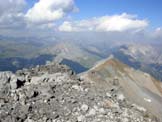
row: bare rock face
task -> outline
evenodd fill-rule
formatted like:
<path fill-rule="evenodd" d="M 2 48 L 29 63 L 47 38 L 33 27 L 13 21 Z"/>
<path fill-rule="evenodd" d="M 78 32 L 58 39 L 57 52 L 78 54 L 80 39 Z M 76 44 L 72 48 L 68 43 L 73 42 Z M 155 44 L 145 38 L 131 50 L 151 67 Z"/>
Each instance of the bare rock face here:
<path fill-rule="evenodd" d="M 67 66 L 58 64 L 49 64 L 42 66 L 38 66 L 35 68 L 30 69 L 26 69 L 19 71 L 15 74 L 8 72 L 1 72 L 0 75 L 0 122 L 131 122 L 155 122 L 159 121 L 157 118 L 149 113 L 143 108 L 128 101 L 124 95 L 120 92 L 120 87 L 116 87 L 116 88 L 109 91 L 104 89 L 97 88 L 93 83 L 83 79 L 81 80 L 77 77 L 75 75 Z"/>

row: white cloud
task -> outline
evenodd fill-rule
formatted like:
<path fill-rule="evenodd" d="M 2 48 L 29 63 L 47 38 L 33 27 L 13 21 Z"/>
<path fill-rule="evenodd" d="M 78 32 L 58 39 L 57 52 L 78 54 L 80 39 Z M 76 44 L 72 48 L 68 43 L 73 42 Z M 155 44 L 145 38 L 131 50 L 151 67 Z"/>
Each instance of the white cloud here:
<path fill-rule="evenodd" d="M 65 31 L 69 32 L 73 31 L 77 31 L 78 29 L 72 26 L 70 22 L 65 21 L 59 28 L 60 31 Z"/>
<path fill-rule="evenodd" d="M 135 30 L 140 30 L 145 28 L 148 24 L 149 23 L 145 20 L 138 19 L 138 17 L 136 16 L 123 13 L 124 14 L 108 16 L 96 17 L 89 19 L 85 20 L 73 21 L 67 21 L 63 22 L 63 24 L 59 26 L 55 21 L 58 20 L 62 19 L 63 17 L 69 13 L 77 10 L 75 6 L 74 0 L 40 0 L 31 8 L 25 13 L 24 12 L 24 8 L 25 8 L 27 4 L 27 0 L 0 0 L 0 36 L 2 33 L 8 35 L 8 33 L 13 34 L 16 32 L 22 34 L 18 34 L 16 35 L 26 34 L 26 31 L 31 32 L 34 36 L 34 33 L 40 33 L 41 30 L 43 34 L 44 33 L 52 33 L 56 30 L 72 32 L 81 31 L 117 31 L 122 32 L 120 31 Z M 160 28 L 156 30 L 156 35 L 160 35 L 161 33 L 161 28 Z"/>
<path fill-rule="evenodd" d="M 59 19 L 63 18 L 66 14 L 75 10 L 76 8 L 74 4 L 74 1 L 72 0 L 40 0 L 30 9 L 29 9 L 25 16 L 26 16 L 27 20 L 28 20 L 33 23 L 45 23 L 52 22 Z"/>
<path fill-rule="evenodd" d="M 0 0 L 0 36 L 1 34 L 4 35 L 9 35 L 9 32 L 12 36 L 15 32 L 23 34 L 27 31 L 34 33 L 36 33 L 40 32 L 40 30 L 46 33 L 45 31 L 47 31 L 49 34 L 49 29 L 52 33 L 53 32 L 57 29 L 57 24 L 53 21 L 60 19 L 61 19 L 67 14 L 71 12 L 75 12 L 78 11 L 78 10 L 75 5 L 73 0 L 39 0 L 39 1 L 35 3 L 33 7 L 28 9 L 26 13 L 25 11 L 25 7 L 26 9 L 28 2 L 29 4 L 28 0 Z"/>
<path fill-rule="evenodd" d="M 160 38 L 161 40 L 162 36 L 162 28 L 160 27 L 158 27 L 158 29 L 157 27 L 151 35 L 155 38 Z"/>
<path fill-rule="evenodd" d="M 25 0 L 6 0 L 2 1 L 2 0 L 0 2 L 0 32 L 2 32 L 2 31 L 7 29 L 11 29 L 15 30 L 23 28 L 25 21 L 24 23 L 23 17 L 24 19 L 23 9 L 25 8 L 26 4 L 27 4 Z"/>
<path fill-rule="evenodd" d="M 0 3 L 0 16 L 8 15 L 9 14 L 13 14 L 21 12 L 24 7 L 26 4 L 25 0 L 1 0 Z"/>
<path fill-rule="evenodd" d="M 145 20 L 143 20 L 137 19 L 137 16 L 131 15 L 124 13 L 120 15 L 106 16 L 98 17 L 86 20 L 77 21 L 73 21 L 69 22 L 70 21 L 65 21 L 61 26 L 60 24 L 59 30 L 62 31 L 120 31 L 135 30 L 139 30 L 143 29 L 148 26 L 148 22 Z"/>

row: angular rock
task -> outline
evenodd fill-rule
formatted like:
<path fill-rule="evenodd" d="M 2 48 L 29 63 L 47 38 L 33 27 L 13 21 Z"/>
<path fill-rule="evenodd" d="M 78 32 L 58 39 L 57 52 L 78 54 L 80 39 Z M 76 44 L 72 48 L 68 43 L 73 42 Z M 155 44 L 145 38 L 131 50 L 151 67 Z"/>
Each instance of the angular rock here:
<path fill-rule="evenodd" d="M 10 72 L 1 72 L 0 75 L 0 122 L 158 122 L 159 120 L 144 108 L 129 102 L 121 91 L 117 89 L 116 84 L 114 84 L 110 92 L 108 89 L 102 89 L 99 87 L 94 86 L 93 82 L 85 79 L 79 79 L 67 66 L 55 63 L 48 64 L 41 66 L 37 66 L 36 68 L 26 69 L 21 70 L 14 74 Z M 95 72 L 92 74 L 95 75 Z"/>

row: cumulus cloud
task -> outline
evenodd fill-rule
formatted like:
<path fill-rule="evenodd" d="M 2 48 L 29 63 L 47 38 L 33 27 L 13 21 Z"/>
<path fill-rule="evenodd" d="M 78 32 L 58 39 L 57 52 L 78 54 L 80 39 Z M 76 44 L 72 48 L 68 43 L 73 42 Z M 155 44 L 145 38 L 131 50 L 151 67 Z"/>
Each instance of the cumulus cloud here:
<path fill-rule="evenodd" d="M 29 9 L 25 16 L 27 19 L 28 20 L 33 23 L 45 23 L 52 22 L 59 19 L 63 18 L 66 14 L 75 10 L 76 8 L 74 4 L 74 1 L 72 0 L 40 0 L 30 9 Z"/>
<path fill-rule="evenodd" d="M 5 35 L 5 32 L 7 36 L 8 35 L 16 32 L 18 33 L 20 32 L 21 34 L 17 34 L 20 35 L 25 32 L 26 34 L 26 30 L 33 33 L 36 32 L 36 33 L 44 30 L 45 31 L 50 30 L 53 32 L 57 26 L 55 21 L 58 20 L 62 19 L 64 16 L 71 12 L 75 12 L 79 9 L 77 9 L 73 0 L 40 0 L 34 4 L 34 6 L 30 8 L 26 11 L 27 6 L 29 2 L 27 1 L 29 0 L 0 0 L 0 34 Z"/>
<path fill-rule="evenodd" d="M 27 33 L 32 34 L 42 35 L 42 33 L 46 33 L 47 35 L 59 30 L 60 31 L 70 32 L 87 31 L 96 31 L 96 32 L 100 31 L 107 32 L 116 31 L 121 32 L 131 30 L 142 30 L 148 26 L 148 21 L 146 20 L 140 19 L 136 16 L 127 14 L 125 13 L 117 15 L 108 16 L 96 17 L 85 20 L 73 21 L 65 21 L 60 25 L 55 21 L 58 20 L 63 19 L 63 17 L 76 10 L 77 10 L 75 5 L 74 0 L 40 0 L 34 4 L 34 6 L 25 12 L 24 9 L 26 7 L 28 0 L 0 0 L 0 35 L 3 34 L 9 35 L 9 33 L 16 36 L 22 35 L 26 35 Z M 162 32 L 160 27 L 153 34 L 154 36 L 159 38 Z"/>
<path fill-rule="evenodd" d="M 146 20 L 141 20 L 136 17 L 138 16 L 131 15 L 124 13 L 120 15 L 107 16 L 97 17 L 91 19 L 78 21 L 65 21 L 58 29 L 61 31 L 69 31 L 67 32 L 76 31 L 120 31 L 135 30 L 139 30 L 143 29 L 148 26 L 148 21 Z"/>
<path fill-rule="evenodd" d="M 6 32 L 11 30 L 16 31 L 16 30 L 24 28 L 25 21 L 24 23 L 24 17 L 23 10 L 27 4 L 25 0 L 1 0 L 0 3 L 0 35 L 2 32 Z"/>
<path fill-rule="evenodd" d="M 159 27 L 155 29 L 155 33 L 158 33 L 156 34 L 161 33 L 162 33 L 162 28 L 160 27 Z"/>
<path fill-rule="evenodd" d="M 158 27 L 158 29 L 157 27 L 151 35 L 153 37 L 157 39 L 158 40 L 162 40 L 162 28 L 160 27 Z"/>
<path fill-rule="evenodd" d="M 0 16 L 8 15 L 9 14 L 13 14 L 21 12 L 25 5 L 26 5 L 26 1 L 24 0 L 1 0 L 0 3 Z"/>
<path fill-rule="evenodd" d="M 5 1 L 0 1 L 0 24 L 3 24 L 4 26 L 10 23 L 12 23 L 14 26 L 14 22 L 15 24 L 18 20 L 19 19 L 22 17 L 23 17 L 23 11 L 22 13 L 24 6 L 25 8 L 26 4 L 25 0 L 3 0 Z"/>

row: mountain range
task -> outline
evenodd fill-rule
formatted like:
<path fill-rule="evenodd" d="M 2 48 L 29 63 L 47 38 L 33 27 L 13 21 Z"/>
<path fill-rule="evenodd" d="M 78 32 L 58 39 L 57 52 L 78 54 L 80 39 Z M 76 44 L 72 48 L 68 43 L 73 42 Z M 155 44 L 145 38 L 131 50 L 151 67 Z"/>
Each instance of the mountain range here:
<path fill-rule="evenodd" d="M 161 42 L 144 42 L 121 40 L 117 40 L 113 39 L 107 40 L 106 37 L 107 35 L 103 33 L 96 34 L 97 36 L 93 35 L 96 33 L 85 34 L 87 33 L 80 34 L 76 33 L 75 38 L 74 35 L 64 33 L 66 34 L 59 34 L 55 37 L 51 37 L 33 38 L 35 37 L 27 38 L 23 38 L 1 37 L 0 44 L 0 60 L 1 64 L 0 69 L 2 71 L 15 71 L 19 69 L 32 67 L 37 65 L 44 64 L 48 61 L 54 61 L 68 65 L 78 73 L 80 73 L 90 68 L 97 62 L 112 55 L 119 60 L 124 63 L 136 69 L 146 72 L 150 74 L 158 80 L 162 81 L 162 55 Z M 41 58 L 41 56 L 45 57 L 47 58 Z M 72 66 L 75 64 L 74 68 Z"/>

